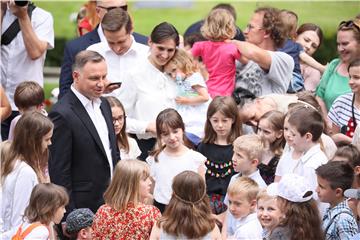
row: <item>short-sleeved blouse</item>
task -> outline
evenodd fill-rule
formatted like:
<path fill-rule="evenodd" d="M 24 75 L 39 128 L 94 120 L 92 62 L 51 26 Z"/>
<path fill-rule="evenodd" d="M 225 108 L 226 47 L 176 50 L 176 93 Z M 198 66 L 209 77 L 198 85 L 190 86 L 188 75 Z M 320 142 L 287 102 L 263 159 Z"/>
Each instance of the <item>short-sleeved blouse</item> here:
<path fill-rule="evenodd" d="M 155 207 L 151 205 L 147 205 L 141 204 L 135 207 L 133 203 L 129 203 L 125 211 L 120 211 L 113 208 L 106 204 L 105 204 L 100 207 L 95 215 L 92 227 L 93 229 L 93 239 L 127 239 L 131 240 L 138 239 L 149 239 L 152 227 L 158 221 L 161 216 L 160 211 Z"/>

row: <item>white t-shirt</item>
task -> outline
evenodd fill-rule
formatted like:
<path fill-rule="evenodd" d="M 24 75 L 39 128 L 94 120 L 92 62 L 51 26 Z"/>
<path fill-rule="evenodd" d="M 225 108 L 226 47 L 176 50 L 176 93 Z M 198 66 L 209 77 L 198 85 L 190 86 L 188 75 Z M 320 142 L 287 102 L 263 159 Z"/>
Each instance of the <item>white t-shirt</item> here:
<path fill-rule="evenodd" d="M 256 213 L 252 213 L 245 217 L 238 219 L 236 219 L 228 210 L 227 213 L 227 233 L 229 238 L 248 240 L 250 239 L 253 240 L 262 240 L 262 232 L 263 230 Z"/>
<path fill-rule="evenodd" d="M 167 108 L 176 108 L 175 100 L 176 94 L 176 86 L 175 82 L 159 70 L 146 59 L 142 62 L 138 62 L 136 71 L 130 72 L 124 80 L 120 89 L 119 93 L 116 97 L 121 101 L 127 114 L 127 132 L 137 134 L 138 139 L 148 139 L 156 136 L 149 133 L 145 133 L 147 125 L 151 122 L 155 122 L 157 115 L 163 110 Z"/>
<path fill-rule="evenodd" d="M 33 228 L 31 231 L 24 239 L 27 240 L 48 240 L 50 235 L 49 231 L 47 227 L 43 225 Z M 13 229 L 9 235 L 10 236 L 4 236 L 0 239 L 4 240 L 7 240 L 12 238 L 16 233 L 21 225 L 21 224 L 15 228 Z M 22 232 L 24 232 L 30 225 L 30 223 L 26 221 L 23 223 L 22 224 Z"/>
<path fill-rule="evenodd" d="M 155 162 L 154 157 L 150 156 L 146 159 L 150 166 L 151 171 L 151 175 L 155 181 L 154 194 L 154 199 L 158 202 L 166 205 L 169 203 L 172 193 L 172 189 L 171 187 L 173 179 L 176 175 L 186 170 L 198 172 L 199 167 L 205 163 L 206 159 L 201 153 L 188 149 L 183 155 L 175 157 L 174 156 L 170 156 L 163 151 L 158 155 L 158 162 Z"/>
<path fill-rule="evenodd" d="M 10 174 L 5 177 L 4 183 L 1 187 L 0 198 L 1 205 L 0 226 L 0 232 L 7 236 L 7 232 L 15 227 L 20 225 L 22 221 L 22 217 L 27 206 L 29 202 L 30 196 L 33 188 L 38 182 L 37 176 L 35 172 L 28 164 L 23 161 L 16 160 L 15 166 L 13 170 Z"/>
<path fill-rule="evenodd" d="M 185 125 L 186 132 L 192 133 L 201 138 L 204 136 L 204 128 L 206 120 L 206 116 L 208 107 L 211 101 L 210 98 L 207 102 L 194 105 L 187 105 L 177 104 L 177 110 L 182 117 Z M 177 81 L 178 95 L 183 96 L 189 98 L 200 95 L 191 87 L 195 86 L 199 86 L 207 88 L 204 80 L 202 76 L 198 71 L 179 83 Z"/>
<path fill-rule="evenodd" d="M 129 147 L 129 151 L 127 154 L 124 149 L 120 149 L 120 156 L 122 160 L 127 159 L 137 159 L 137 157 L 139 157 L 141 153 L 141 150 L 140 150 L 136 141 L 136 140 L 130 137 L 128 137 Z"/>
<path fill-rule="evenodd" d="M 30 58 L 26 50 L 22 33 L 20 31 L 13 40 L 7 45 L 1 45 L 1 85 L 3 86 L 11 105 L 12 111 L 17 110 L 14 101 L 14 95 L 16 87 L 22 82 L 27 80 L 36 81 L 41 86 L 43 86 L 43 68 L 46 55 L 46 50 L 42 55 L 42 56 L 34 60 Z M 42 41 L 47 42 L 47 48 L 50 49 L 54 48 L 54 37 L 53 18 L 50 13 L 38 7 L 37 7 L 32 11 L 31 24 L 33 29 L 37 37 Z M 12 14 L 10 10 L 7 10 L 4 16 L 2 23 L 1 34 L 3 34 L 17 17 Z"/>
<path fill-rule="evenodd" d="M 286 93 L 289 85 L 293 77 L 292 74 L 294 66 L 294 62 L 293 58 L 289 55 L 283 52 L 275 51 L 268 51 L 272 60 L 270 68 L 267 73 L 256 63 L 250 60 L 245 66 L 237 62 L 236 88 L 243 88 L 248 90 L 256 96 L 262 96 L 267 94 L 276 93 L 282 94 Z"/>

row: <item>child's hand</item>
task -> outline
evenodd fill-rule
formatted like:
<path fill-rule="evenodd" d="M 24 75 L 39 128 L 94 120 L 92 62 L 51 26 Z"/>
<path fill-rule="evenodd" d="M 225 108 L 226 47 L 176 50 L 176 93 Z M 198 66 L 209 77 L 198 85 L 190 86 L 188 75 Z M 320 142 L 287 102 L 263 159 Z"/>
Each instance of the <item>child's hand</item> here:
<path fill-rule="evenodd" d="M 188 98 L 179 96 L 180 97 L 176 97 L 175 100 L 177 104 L 184 104 L 182 105 L 190 104 L 190 102 Z"/>

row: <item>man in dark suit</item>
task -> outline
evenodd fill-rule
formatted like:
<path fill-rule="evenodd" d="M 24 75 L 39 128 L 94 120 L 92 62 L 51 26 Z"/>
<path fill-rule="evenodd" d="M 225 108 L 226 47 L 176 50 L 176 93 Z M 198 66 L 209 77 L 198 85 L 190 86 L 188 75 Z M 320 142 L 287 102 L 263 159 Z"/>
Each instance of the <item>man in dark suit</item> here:
<path fill-rule="evenodd" d="M 94 30 L 80 37 L 68 42 L 65 47 L 64 52 L 63 62 L 61 68 L 59 83 L 60 90 L 59 97 L 60 99 L 69 90 L 71 85 L 73 81 L 71 68 L 74 61 L 75 55 L 79 52 L 86 49 L 90 46 L 94 44 L 102 41 L 106 41 L 103 33 L 101 27 L 97 26 Z M 121 8 L 126 11 L 127 7 L 126 0 L 108 0 L 106 1 L 96 1 L 97 6 L 96 9 L 98 15 L 101 21 L 105 14 L 110 10 L 116 8 Z M 148 37 L 145 36 L 138 33 L 132 32 L 136 42 L 146 45 L 148 41 Z"/>
<path fill-rule="evenodd" d="M 71 87 L 71 90 L 67 93 L 54 105 L 52 110 L 49 115 L 54 124 L 54 133 L 52 139 L 52 144 L 50 150 L 49 171 L 51 182 L 65 187 L 69 193 L 70 201 L 67 207 L 67 213 L 76 208 L 90 208 L 94 213 L 104 203 L 103 194 L 107 187 L 111 178 L 113 169 L 119 159 L 119 155 L 112 120 L 111 109 L 106 99 L 101 97 L 105 90 L 108 84 L 106 77 L 107 73 L 107 66 L 104 58 L 96 52 L 84 50 L 76 55 L 73 73 L 74 82 Z"/>

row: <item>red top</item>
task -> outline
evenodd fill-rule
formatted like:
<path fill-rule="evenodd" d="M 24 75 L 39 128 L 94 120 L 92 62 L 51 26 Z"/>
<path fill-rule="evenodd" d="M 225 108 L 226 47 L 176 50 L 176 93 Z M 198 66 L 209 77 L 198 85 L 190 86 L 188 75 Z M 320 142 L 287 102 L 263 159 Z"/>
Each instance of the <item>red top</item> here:
<path fill-rule="evenodd" d="M 86 33 L 83 33 L 83 29 L 87 30 L 89 32 L 93 30 L 89 21 L 86 17 L 84 18 L 80 21 L 80 22 L 78 26 L 78 30 L 81 37 L 83 35 Z"/>
<path fill-rule="evenodd" d="M 106 204 L 102 205 L 98 210 L 94 218 L 93 225 L 92 224 L 93 232 L 93 239 L 136 239 L 149 239 L 152 228 L 154 224 L 158 221 L 161 216 L 160 211 L 155 207 L 151 205 L 147 205 L 141 204 L 136 207 L 131 203 L 129 203 L 127 209 L 124 211 L 119 211 L 114 209 Z"/>

